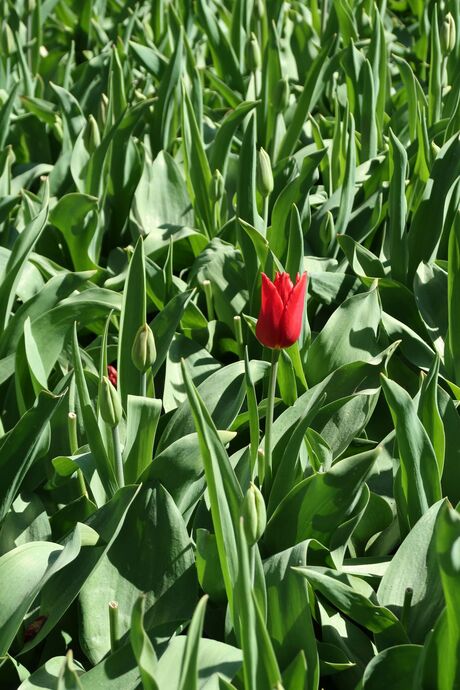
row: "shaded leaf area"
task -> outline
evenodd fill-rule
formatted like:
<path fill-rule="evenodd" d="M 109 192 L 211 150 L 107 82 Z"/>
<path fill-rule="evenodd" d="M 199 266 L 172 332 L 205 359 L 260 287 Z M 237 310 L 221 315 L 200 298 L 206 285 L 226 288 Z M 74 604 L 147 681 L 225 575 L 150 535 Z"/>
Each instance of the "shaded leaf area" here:
<path fill-rule="evenodd" d="M 34 0 L 0 4 L 0 688 L 79 690 L 321 690 L 449 690 L 460 687 L 459 591 L 460 417 L 460 3 L 408 1 L 156 0 Z M 279 353 L 276 379 L 270 376 L 272 353 L 255 338 L 263 271 L 272 281 L 278 271 L 292 278 L 306 271 L 309 277 L 299 339 Z"/>

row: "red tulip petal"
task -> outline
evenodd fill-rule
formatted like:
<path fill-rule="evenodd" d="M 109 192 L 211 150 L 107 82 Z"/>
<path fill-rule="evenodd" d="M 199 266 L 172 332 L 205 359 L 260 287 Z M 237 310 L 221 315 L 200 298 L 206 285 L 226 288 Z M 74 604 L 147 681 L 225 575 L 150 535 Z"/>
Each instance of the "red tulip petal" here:
<path fill-rule="evenodd" d="M 291 292 L 290 297 L 285 307 L 280 324 L 279 329 L 281 336 L 281 347 L 289 347 L 298 340 L 302 328 L 305 297 L 307 281 L 307 274 L 304 273 Z"/>
<path fill-rule="evenodd" d="M 293 288 L 293 284 L 288 273 L 277 273 L 274 284 L 281 298 L 284 306 L 288 301 Z"/>
<path fill-rule="evenodd" d="M 263 272 L 262 274 L 261 307 L 256 328 L 256 336 L 261 343 L 267 347 L 274 348 L 280 346 L 280 335 L 279 328 L 284 309 L 281 298 L 275 286 Z"/>

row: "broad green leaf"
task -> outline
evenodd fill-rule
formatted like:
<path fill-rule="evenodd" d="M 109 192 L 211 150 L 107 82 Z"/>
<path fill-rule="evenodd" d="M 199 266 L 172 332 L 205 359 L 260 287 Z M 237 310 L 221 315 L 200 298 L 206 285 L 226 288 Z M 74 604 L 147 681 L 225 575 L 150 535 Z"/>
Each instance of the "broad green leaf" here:
<path fill-rule="evenodd" d="M 394 614 L 388 609 L 373 602 L 363 593 L 346 582 L 336 571 L 318 568 L 304 567 L 296 567 L 294 572 L 307 579 L 315 591 L 319 592 L 339 610 L 360 625 L 375 633 L 385 633 L 391 635 L 396 643 L 404 642 L 406 638 L 402 626 Z M 349 580 L 353 581 L 353 575 Z"/>
<path fill-rule="evenodd" d="M 310 347 L 307 354 L 306 373 L 307 379 L 310 385 L 318 383 L 334 370 L 344 364 L 359 360 L 368 361 L 381 350 L 378 340 L 378 332 L 381 315 L 381 308 L 377 289 L 374 287 L 368 292 L 352 296 L 340 305 L 330 318 Z"/>
<path fill-rule="evenodd" d="M 430 174 L 430 178 L 425 187 L 422 199 L 413 217 L 408 234 L 408 254 L 409 258 L 408 277 L 412 279 L 421 261 L 430 262 L 434 257 L 441 238 L 443 223 L 443 214 L 438 211 L 444 208 L 445 202 L 445 193 L 459 176 L 460 172 L 460 137 L 456 134 L 444 144 L 438 153 Z"/>
<path fill-rule="evenodd" d="M 41 447 L 42 436 L 52 416 L 63 400 L 63 396 L 56 396 L 44 390 L 39 395 L 34 406 L 23 415 L 16 425 L 0 441 L 0 469 L 3 479 L 0 491 L 0 520 L 3 520 L 20 490 L 24 477 L 36 459 Z"/>
<path fill-rule="evenodd" d="M 418 416 L 415 405 L 407 392 L 395 382 L 382 376 L 382 386 L 392 417 L 396 432 L 396 436 L 400 461 L 399 471 L 400 475 L 400 484 L 404 503 L 397 502 L 399 518 L 403 532 L 407 532 L 428 509 L 432 505 L 441 498 L 440 476 L 435 453 L 431 442 Z"/>
<path fill-rule="evenodd" d="M 264 564 L 264 568 L 267 585 L 267 628 L 271 637 L 276 655 L 279 663 L 283 669 L 298 651 L 302 651 L 306 665 L 305 677 L 309 687 L 316 688 L 319 681 L 319 661 L 310 607 L 311 602 L 308 587 L 296 575 L 292 570 L 293 566 L 306 566 L 310 554 L 309 549 L 313 551 L 320 545 L 310 541 L 304 541 L 290 549 L 286 550 L 267 559 Z"/>
<path fill-rule="evenodd" d="M 414 645 L 403 644 L 386 649 L 381 652 L 369 663 L 364 672 L 362 686 L 363 690 L 385 690 L 389 685 L 396 690 L 405 690 L 413 686 L 415 671 L 421 656 L 421 647 Z"/>
<path fill-rule="evenodd" d="M 57 624 L 74 600 L 90 575 L 118 535 L 127 511 L 137 492 L 139 487 L 124 487 L 109 502 L 89 517 L 85 525 L 79 526 L 82 536 L 88 535 L 83 546 L 76 557 L 64 567 L 57 572 L 47 581 L 41 592 L 39 613 L 46 616 L 46 621 L 35 637 L 24 645 L 23 651 L 27 652 L 41 642 Z M 75 531 L 70 544 L 74 543 L 79 531 Z"/>
<path fill-rule="evenodd" d="M 191 209 L 186 186 L 177 163 L 167 152 L 161 151 L 152 162 L 149 153 L 145 150 L 143 171 L 134 195 L 131 211 L 131 220 L 139 233 L 145 236 L 150 236 L 149 241 L 153 240 L 155 236 L 162 235 L 160 228 L 169 228 L 168 234 L 174 233 L 177 228 L 194 226 L 194 215 Z M 146 254 L 150 256 L 150 251 L 146 250 Z"/>
<path fill-rule="evenodd" d="M 444 603 L 436 553 L 435 532 L 439 514 L 444 502 L 440 501 L 432 506 L 420 519 L 406 537 L 392 558 L 384 574 L 377 591 L 379 601 L 401 618 L 407 587 L 412 590 L 411 604 L 406 616 L 406 626 L 409 638 L 415 643 L 423 643 L 426 635 L 433 626 L 442 610 Z"/>
<path fill-rule="evenodd" d="M 338 527 L 351 518 L 362 491 L 363 486 L 380 451 L 380 448 L 352 456 L 336 462 L 328 472 L 316 474 L 302 481 L 293 488 L 280 503 L 269 520 L 264 538 L 265 544 L 270 553 L 274 553 L 307 539 L 315 539 L 326 546 L 337 547 Z"/>
<path fill-rule="evenodd" d="M 1 276 L 0 287 L 0 328 L 2 332 L 5 329 L 9 321 L 16 294 L 16 291 L 20 276 L 25 267 L 25 263 L 44 229 L 48 215 L 48 203 L 46 202 L 39 213 L 27 226 L 16 241 L 6 266 Z"/>
<path fill-rule="evenodd" d="M 98 253 L 91 245 L 96 226 L 94 221 L 96 217 L 94 213 L 97 207 L 97 198 L 77 193 L 72 193 L 61 197 L 50 213 L 50 222 L 62 232 L 69 248 L 74 268 L 77 271 L 96 268 Z"/>

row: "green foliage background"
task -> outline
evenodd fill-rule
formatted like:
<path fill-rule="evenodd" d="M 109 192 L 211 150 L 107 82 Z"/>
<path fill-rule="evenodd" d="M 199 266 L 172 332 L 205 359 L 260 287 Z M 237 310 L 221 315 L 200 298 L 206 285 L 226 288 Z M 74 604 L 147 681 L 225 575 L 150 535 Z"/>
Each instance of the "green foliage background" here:
<path fill-rule="evenodd" d="M 300 690 L 335 689 L 451 690 L 460 687 L 460 470 L 460 1 L 274 0 L 137 0 L 0 0 L 0 687 L 18 689 Z M 253 336 L 260 300 L 260 272 L 308 272 L 308 295 L 301 338 L 280 356 L 276 391 L 272 473 L 264 476 L 263 449 L 270 355 Z M 261 486 L 267 509 L 267 526 L 259 543 L 248 545 L 240 514 L 251 479 Z M 101 381 L 109 363 L 116 365 L 123 417 L 114 434 L 100 415 Z M 155 336 L 156 358 L 145 379 L 134 365 L 130 353 L 136 332 L 147 320 Z M 260 147 L 270 155 L 273 180 L 260 169 Z M 124 477 L 116 469 L 119 443 Z"/>

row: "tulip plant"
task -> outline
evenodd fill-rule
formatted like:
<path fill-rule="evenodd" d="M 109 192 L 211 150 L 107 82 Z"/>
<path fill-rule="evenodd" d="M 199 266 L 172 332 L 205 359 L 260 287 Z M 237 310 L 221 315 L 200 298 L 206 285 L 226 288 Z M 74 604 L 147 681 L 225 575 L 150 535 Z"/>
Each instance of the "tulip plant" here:
<path fill-rule="evenodd" d="M 84 0 L 0 0 L 0 690 L 452 690 L 460 688 L 460 30 L 460 0 Z"/>

